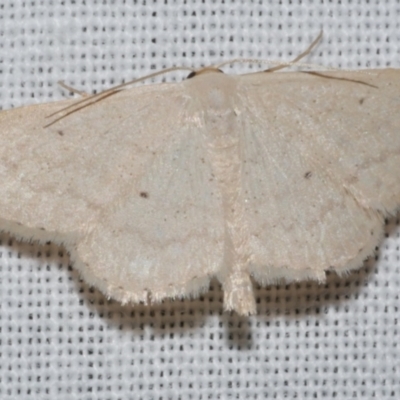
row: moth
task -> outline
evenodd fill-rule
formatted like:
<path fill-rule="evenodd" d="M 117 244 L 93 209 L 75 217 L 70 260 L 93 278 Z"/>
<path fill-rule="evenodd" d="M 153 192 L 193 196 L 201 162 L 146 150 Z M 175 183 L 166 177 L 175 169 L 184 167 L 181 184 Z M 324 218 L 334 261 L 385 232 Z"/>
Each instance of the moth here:
<path fill-rule="evenodd" d="M 256 313 L 252 279 L 263 285 L 309 279 L 324 282 L 326 270 L 333 270 L 340 274 L 358 268 L 382 238 L 384 218 L 396 212 L 400 203 L 400 70 L 393 69 L 312 73 L 271 71 L 244 75 L 227 75 L 214 66 L 192 72 L 190 79 L 177 83 L 155 84 L 108 92 L 87 104 L 70 100 L 19 108 L 0 112 L 0 231 L 9 232 L 22 241 L 54 242 L 64 246 L 85 280 L 108 296 L 122 302 L 158 302 L 165 298 L 196 296 L 206 291 L 213 276 L 218 279 L 224 291 L 224 308 L 245 315 Z M 63 117 L 50 124 L 45 117 L 64 110 Z"/>

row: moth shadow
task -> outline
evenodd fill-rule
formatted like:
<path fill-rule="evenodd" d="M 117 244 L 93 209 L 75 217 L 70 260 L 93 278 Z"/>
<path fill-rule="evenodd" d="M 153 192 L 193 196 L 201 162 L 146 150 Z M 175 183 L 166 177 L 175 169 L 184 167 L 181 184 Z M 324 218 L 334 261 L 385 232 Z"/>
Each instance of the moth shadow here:
<path fill-rule="evenodd" d="M 290 324 L 305 317 L 315 317 L 322 316 L 330 307 L 339 308 L 345 305 L 349 299 L 358 297 L 360 292 L 376 264 L 378 257 L 372 257 L 365 262 L 363 267 L 342 278 L 334 273 L 328 273 L 326 281 L 323 285 L 316 282 L 305 282 L 274 286 L 262 287 L 255 285 L 255 294 L 257 306 L 257 315 L 249 317 L 240 316 L 233 312 L 223 312 L 223 292 L 218 282 L 213 281 L 208 292 L 195 299 L 186 299 L 166 300 L 161 303 L 148 306 L 139 304 L 133 305 L 122 305 L 115 301 L 106 299 L 97 289 L 91 288 L 79 279 L 80 294 L 84 302 L 95 312 L 110 324 L 119 329 L 135 335 L 142 335 L 144 331 L 151 330 L 151 335 L 155 338 L 160 338 L 180 336 L 205 336 L 211 342 L 222 333 L 229 348 L 239 350 L 251 349 L 254 345 L 255 328 L 260 325 L 275 326 L 282 324 Z"/>
<path fill-rule="evenodd" d="M 17 264 L 19 269 L 26 265 L 30 265 L 32 269 L 37 266 L 38 270 L 49 269 L 49 266 L 56 264 L 60 268 L 69 264 L 69 257 L 67 251 L 61 246 L 48 242 L 45 244 L 39 244 L 33 241 L 32 242 L 20 241 L 10 234 L 5 232 L 0 232 L 0 244 L 1 248 L 0 261 L 2 268 L 11 268 L 13 264 Z M 3 258 L 6 260 L 8 265 L 3 265 Z"/>
<path fill-rule="evenodd" d="M 291 325 L 297 320 L 313 317 L 315 319 L 327 312 L 330 307 L 338 308 L 343 307 L 352 298 L 357 298 L 366 281 L 375 267 L 377 257 L 372 257 L 364 263 L 363 267 L 342 278 L 334 273 L 328 273 L 325 284 L 320 284 L 316 282 L 305 282 L 274 286 L 262 287 L 255 285 L 255 294 L 257 306 L 257 315 L 249 317 L 240 316 L 233 312 L 223 312 L 223 292 L 218 282 L 213 281 L 208 292 L 196 299 L 186 299 L 166 300 L 161 303 L 149 305 L 135 304 L 122 305 L 115 301 L 106 299 L 103 294 L 96 289 L 90 287 L 80 279 L 75 270 L 71 271 L 78 286 L 81 299 L 92 311 L 118 329 L 136 336 L 150 330 L 153 338 L 172 338 L 176 336 L 202 336 L 211 343 L 222 332 L 228 347 L 232 349 L 241 350 L 251 349 L 255 342 L 254 335 L 260 325 L 269 326 Z"/>

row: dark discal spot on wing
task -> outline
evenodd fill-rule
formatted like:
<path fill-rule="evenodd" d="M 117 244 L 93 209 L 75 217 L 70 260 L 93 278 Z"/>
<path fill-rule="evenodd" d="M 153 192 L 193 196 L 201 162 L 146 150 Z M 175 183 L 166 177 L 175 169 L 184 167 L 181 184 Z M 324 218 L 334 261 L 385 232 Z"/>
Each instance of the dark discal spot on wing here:
<path fill-rule="evenodd" d="M 149 193 L 144 191 L 140 192 L 140 197 L 144 198 L 148 198 L 149 197 Z"/>
<path fill-rule="evenodd" d="M 362 105 L 364 102 L 365 98 L 360 98 L 359 100 L 359 104 Z"/>
<path fill-rule="evenodd" d="M 312 174 L 312 172 L 310 171 L 308 171 L 304 174 L 304 178 L 307 179 L 311 178 Z"/>
<path fill-rule="evenodd" d="M 64 132 L 61 130 L 57 130 L 58 135 L 63 136 L 64 136 Z"/>

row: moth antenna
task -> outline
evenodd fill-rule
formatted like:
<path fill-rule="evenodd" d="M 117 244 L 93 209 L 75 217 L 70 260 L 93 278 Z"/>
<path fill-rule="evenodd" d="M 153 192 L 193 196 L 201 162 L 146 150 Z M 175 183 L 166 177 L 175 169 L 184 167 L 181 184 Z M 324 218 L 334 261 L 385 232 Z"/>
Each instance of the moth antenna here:
<path fill-rule="evenodd" d="M 306 56 L 311 53 L 311 52 L 322 38 L 323 34 L 323 30 L 321 30 L 319 34 L 313 42 L 309 45 L 307 49 L 290 62 L 290 64 L 295 64 L 300 60 Z M 273 72 L 287 67 L 287 65 L 283 64 L 280 66 L 278 66 L 270 68 L 264 71 L 265 72 Z"/>
<path fill-rule="evenodd" d="M 63 89 L 67 90 L 72 93 L 76 94 L 82 97 L 86 97 L 90 96 L 90 94 L 83 91 L 81 91 L 75 88 L 64 83 L 64 81 L 57 81 L 58 85 L 62 87 Z"/>
<path fill-rule="evenodd" d="M 215 65 L 214 68 L 220 68 L 226 65 L 231 65 L 237 63 L 256 63 L 260 64 L 261 63 L 276 64 L 276 66 L 264 70 L 264 72 L 271 72 L 279 70 L 290 66 L 297 65 L 295 66 L 316 67 L 311 64 L 301 64 L 297 62 L 306 56 L 311 53 L 311 52 L 315 47 L 321 39 L 323 34 L 322 29 L 317 37 L 308 47 L 308 48 L 299 55 L 296 58 L 289 62 L 261 60 L 259 59 L 245 59 L 241 58 L 228 61 Z"/>
<path fill-rule="evenodd" d="M 104 98 L 109 97 L 117 93 L 123 89 L 129 86 L 143 81 L 160 75 L 179 70 L 183 71 L 185 70 L 193 72 L 194 70 L 193 68 L 185 67 L 172 67 L 163 70 L 155 72 L 140 78 L 129 81 L 105 90 L 99 93 L 91 95 L 80 100 L 75 103 L 61 109 L 47 116 L 46 118 L 50 118 L 63 113 L 68 110 L 72 110 L 64 115 L 63 115 L 44 126 L 46 128 L 61 120 L 67 116 L 84 108 L 89 105 L 96 103 Z M 72 89 L 66 85 L 65 86 L 68 90 Z"/>

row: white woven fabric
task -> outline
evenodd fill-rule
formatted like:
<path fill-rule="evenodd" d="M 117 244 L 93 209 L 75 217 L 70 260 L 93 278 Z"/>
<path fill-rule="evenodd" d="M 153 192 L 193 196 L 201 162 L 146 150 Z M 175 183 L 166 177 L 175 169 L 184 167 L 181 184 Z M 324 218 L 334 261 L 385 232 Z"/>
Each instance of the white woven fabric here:
<path fill-rule="evenodd" d="M 375 260 L 369 260 L 362 269 L 344 278 L 330 275 L 326 285 L 307 283 L 257 289 L 258 316 L 247 318 L 222 313 L 222 293 L 217 284 L 201 300 L 168 302 L 154 307 L 124 306 L 108 301 L 97 290 L 89 288 L 69 265 L 67 256 L 57 248 L 19 244 L 5 235 L 0 236 L 0 399 L 262 399 L 269 398 L 330 399 L 400 399 L 399 295 L 400 291 L 400 229 L 395 218 L 387 226 L 387 237 L 382 244 Z M 400 2 L 396 0 L 300 1 L 253 1 L 226 0 L 222 2 L 191 0 L 183 2 L 151 0 L 23 1 L 0 0 L 0 107 L 5 108 L 66 97 L 56 82 L 61 80 L 78 89 L 91 92 L 173 65 L 200 66 L 239 57 L 289 60 L 301 52 L 324 29 L 323 41 L 306 62 L 344 68 L 400 67 Z"/>

